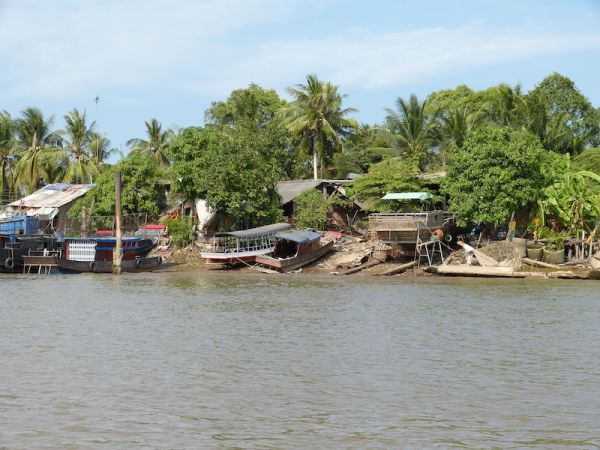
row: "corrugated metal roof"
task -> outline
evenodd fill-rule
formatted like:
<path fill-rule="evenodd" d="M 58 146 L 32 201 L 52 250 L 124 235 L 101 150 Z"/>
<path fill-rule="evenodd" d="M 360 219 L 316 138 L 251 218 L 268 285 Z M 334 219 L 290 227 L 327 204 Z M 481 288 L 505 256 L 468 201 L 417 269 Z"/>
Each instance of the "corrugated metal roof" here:
<path fill-rule="evenodd" d="M 228 232 L 223 232 L 215 233 L 214 236 L 230 236 L 238 238 L 255 237 L 261 236 L 274 233 L 278 231 L 282 231 L 288 229 L 292 227 L 289 223 L 276 223 L 255 228 L 251 229 Z"/>
<path fill-rule="evenodd" d="M 419 200 L 423 201 L 428 200 L 432 198 L 432 194 L 425 192 L 404 192 L 400 193 L 387 193 L 381 200 Z"/>
<path fill-rule="evenodd" d="M 293 242 L 300 244 L 315 240 L 321 238 L 321 234 L 312 229 L 304 229 L 291 232 L 287 232 L 277 233 L 273 236 L 276 238 Z"/>
<path fill-rule="evenodd" d="M 74 184 L 56 183 L 48 185 L 21 199 L 11 203 L 7 206 L 18 208 L 35 208 L 60 207 L 82 196 L 96 186 L 93 184 Z"/>
<path fill-rule="evenodd" d="M 308 180 L 304 180 L 282 181 L 278 183 L 277 187 L 277 191 L 281 198 L 281 205 L 285 204 L 293 200 L 300 195 L 308 190 L 313 189 L 320 185 L 324 181 L 317 179 L 318 180 L 310 179 Z"/>

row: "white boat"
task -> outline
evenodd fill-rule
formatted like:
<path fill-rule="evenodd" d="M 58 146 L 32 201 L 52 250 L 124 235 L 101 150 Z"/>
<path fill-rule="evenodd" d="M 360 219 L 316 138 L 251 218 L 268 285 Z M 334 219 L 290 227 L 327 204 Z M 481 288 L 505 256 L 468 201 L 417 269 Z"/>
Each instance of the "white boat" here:
<path fill-rule="evenodd" d="M 206 259 L 208 263 L 234 265 L 242 263 L 251 263 L 255 261 L 257 255 L 271 254 L 275 248 L 275 234 L 293 227 L 289 224 L 285 223 L 277 223 L 251 229 L 228 232 L 218 232 L 213 234 L 210 238 L 211 249 L 205 252 L 201 252 L 201 257 Z"/>

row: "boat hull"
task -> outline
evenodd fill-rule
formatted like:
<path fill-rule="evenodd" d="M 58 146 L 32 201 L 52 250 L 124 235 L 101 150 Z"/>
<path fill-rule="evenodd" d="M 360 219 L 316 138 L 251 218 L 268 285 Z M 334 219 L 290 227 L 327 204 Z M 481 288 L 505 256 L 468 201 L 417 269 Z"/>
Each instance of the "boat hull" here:
<path fill-rule="evenodd" d="M 254 263 L 257 257 L 268 254 L 273 252 L 274 246 L 272 247 L 256 251 L 240 252 L 202 252 L 200 257 L 205 258 L 208 264 L 227 265 L 236 265 L 242 263 Z"/>
<path fill-rule="evenodd" d="M 285 273 L 297 269 L 317 260 L 329 252 L 333 246 L 334 242 L 332 241 L 303 254 L 288 258 L 278 258 L 267 255 L 256 256 L 256 263 L 270 269 Z"/>
<path fill-rule="evenodd" d="M 93 273 L 112 273 L 113 266 L 113 262 L 108 260 L 104 261 L 94 261 L 90 262 L 82 261 L 75 261 L 63 259 L 56 259 L 56 265 L 61 272 L 78 273 L 92 272 Z M 121 265 L 122 272 L 137 272 L 154 270 L 159 268 L 162 264 L 162 257 L 143 257 L 130 260 L 122 260 Z"/>

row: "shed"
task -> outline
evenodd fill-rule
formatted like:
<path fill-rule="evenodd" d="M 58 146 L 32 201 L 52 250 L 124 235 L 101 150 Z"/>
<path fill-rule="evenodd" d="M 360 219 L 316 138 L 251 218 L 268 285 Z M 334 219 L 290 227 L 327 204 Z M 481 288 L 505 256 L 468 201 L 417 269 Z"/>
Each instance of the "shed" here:
<path fill-rule="evenodd" d="M 95 184 L 75 184 L 55 183 L 46 186 L 21 199 L 8 204 L 6 208 L 7 212 L 14 213 L 23 213 L 29 216 L 37 217 L 42 222 L 49 222 L 56 221 L 67 218 L 67 213 L 77 199 L 78 199 L 95 187 Z"/>

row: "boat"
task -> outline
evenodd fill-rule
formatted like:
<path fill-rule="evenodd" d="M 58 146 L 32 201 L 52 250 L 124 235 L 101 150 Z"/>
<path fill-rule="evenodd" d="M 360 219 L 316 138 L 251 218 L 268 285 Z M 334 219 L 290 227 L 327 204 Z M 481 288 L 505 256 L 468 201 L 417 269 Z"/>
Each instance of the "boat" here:
<path fill-rule="evenodd" d="M 55 236 L 48 234 L 38 234 L 39 228 L 39 224 L 38 220 L 32 217 L 24 215 L 14 215 L 0 220 L 0 271 L 9 272 L 20 271 L 24 264 L 24 257 L 32 254 L 59 251 L 63 244 L 57 240 Z"/>
<path fill-rule="evenodd" d="M 306 229 L 290 232 L 282 232 L 274 234 L 275 242 L 275 249 L 271 255 L 262 255 L 256 256 L 255 262 L 263 267 L 281 272 L 288 272 L 304 266 L 320 258 L 330 251 L 334 243 L 330 241 L 322 245 L 320 244 L 321 234 L 312 229 Z"/>
<path fill-rule="evenodd" d="M 59 271 L 70 272 L 82 272 L 111 273 L 113 268 L 113 254 L 116 244 L 116 237 L 92 237 L 88 238 L 69 238 L 65 239 L 63 255 L 55 260 Z M 151 257 L 147 256 L 156 245 L 156 241 L 137 237 L 123 237 L 122 242 L 123 255 L 121 265 L 123 273 L 156 269 L 162 265 L 162 257 Z"/>
<path fill-rule="evenodd" d="M 243 230 L 227 232 L 219 232 L 215 233 L 210 236 L 210 247 L 209 251 L 201 252 L 201 257 L 205 259 L 208 263 L 231 266 L 246 263 L 254 263 L 257 256 L 272 253 L 275 248 L 275 242 L 274 237 L 276 233 L 292 228 L 289 223 L 276 223 L 255 228 Z"/>

